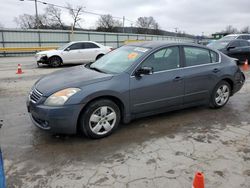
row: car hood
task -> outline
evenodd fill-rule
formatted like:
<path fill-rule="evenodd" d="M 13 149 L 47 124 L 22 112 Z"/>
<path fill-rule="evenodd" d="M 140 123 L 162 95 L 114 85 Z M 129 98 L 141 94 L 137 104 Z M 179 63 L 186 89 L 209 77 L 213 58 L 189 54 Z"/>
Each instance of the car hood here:
<path fill-rule="evenodd" d="M 70 68 L 65 68 L 67 69 L 57 71 L 51 74 L 47 75 L 43 77 L 35 83 L 35 88 L 43 94 L 43 96 L 47 97 L 54 93 L 54 92 L 67 88 L 73 88 L 73 87 L 77 88 L 81 88 L 86 85 L 111 79 L 113 75 L 97 72 L 98 71 L 88 69 L 81 65 L 82 66 L 78 66 Z"/>
<path fill-rule="evenodd" d="M 53 53 L 53 54 L 56 53 L 60 52 L 60 50 L 57 50 L 53 49 L 55 50 L 50 50 L 42 51 L 35 54 L 37 55 L 41 55 L 45 54 L 45 55 Z"/>

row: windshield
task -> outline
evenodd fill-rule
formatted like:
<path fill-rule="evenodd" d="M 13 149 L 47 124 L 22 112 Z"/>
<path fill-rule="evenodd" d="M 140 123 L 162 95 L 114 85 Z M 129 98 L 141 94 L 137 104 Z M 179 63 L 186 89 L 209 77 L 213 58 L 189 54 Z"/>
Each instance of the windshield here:
<path fill-rule="evenodd" d="M 70 44 L 68 43 L 66 44 L 65 44 L 61 46 L 58 48 L 56 49 L 59 50 L 63 50 Z"/>
<path fill-rule="evenodd" d="M 107 54 L 92 64 L 91 64 L 90 68 L 100 70 L 98 71 L 109 73 L 113 73 L 115 74 L 123 72 L 127 69 L 139 58 L 150 49 L 148 48 L 139 47 L 133 46 L 123 46 L 125 47 L 121 47 Z"/>
<path fill-rule="evenodd" d="M 225 40 L 233 40 L 237 38 L 237 36 L 236 35 L 232 35 L 230 36 L 225 36 L 222 38 L 220 39 Z"/>
<path fill-rule="evenodd" d="M 215 41 L 207 45 L 207 46 L 218 50 L 221 49 L 225 48 L 229 42 L 230 41 L 225 41 L 217 40 L 219 41 Z"/>

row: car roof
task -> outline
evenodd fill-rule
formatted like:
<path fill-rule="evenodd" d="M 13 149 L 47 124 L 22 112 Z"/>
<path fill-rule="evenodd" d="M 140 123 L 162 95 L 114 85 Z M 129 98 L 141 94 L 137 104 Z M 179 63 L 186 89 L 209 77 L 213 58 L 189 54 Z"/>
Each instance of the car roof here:
<path fill-rule="evenodd" d="M 225 36 L 225 37 L 228 36 L 237 36 L 238 37 L 239 36 L 250 35 L 250 34 L 244 33 L 240 34 L 230 34 Z"/>
<path fill-rule="evenodd" d="M 161 41 L 145 41 L 143 42 L 138 42 L 127 44 L 127 46 L 134 46 L 148 48 L 156 48 L 165 46 L 180 45 L 184 45 L 193 46 L 206 48 L 205 46 L 193 43 L 185 43 L 177 42 Z"/>
<path fill-rule="evenodd" d="M 71 41 L 73 42 L 69 42 L 73 44 L 74 43 L 84 42 L 97 43 L 93 41 Z"/>
<path fill-rule="evenodd" d="M 243 39 L 239 39 L 225 40 L 221 39 L 216 41 L 221 42 L 225 42 L 238 41 L 248 41 Z"/>

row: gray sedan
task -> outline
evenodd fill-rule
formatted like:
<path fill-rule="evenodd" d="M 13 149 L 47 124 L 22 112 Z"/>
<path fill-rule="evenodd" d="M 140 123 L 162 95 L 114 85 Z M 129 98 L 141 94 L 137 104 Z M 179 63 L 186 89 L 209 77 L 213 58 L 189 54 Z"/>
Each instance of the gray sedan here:
<path fill-rule="evenodd" d="M 230 96 L 240 90 L 244 83 L 245 77 L 232 59 L 215 50 L 205 47 L 193 44 L 172 43 L 160 42 L 144 42 L 127 45 L 119 48 L 109 53 L 90 65 L 84 65 L 62 70 L 46 76 L 37 81 L 32 88 L 28 97 L 27 106 L 30 113 L 31 119 L 36 126 L 44 130 L 55 133 L 73 134 L 80 131 L 90 138 L 100 138 L 109 135 L 119 126 L 120 122 L 127 123 L 133 119 L 160 113 L 200 105 L 205 105 L 215 108 L 223 107 L 228 101 Z"/>

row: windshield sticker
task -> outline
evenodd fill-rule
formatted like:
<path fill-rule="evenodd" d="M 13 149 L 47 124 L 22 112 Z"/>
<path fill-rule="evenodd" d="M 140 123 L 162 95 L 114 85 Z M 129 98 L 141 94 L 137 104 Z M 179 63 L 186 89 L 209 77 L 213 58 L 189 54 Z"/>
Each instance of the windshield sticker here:
<path fill-rule="evenodd" d="M 133 53 L 128 54 L 128 59 L 135 59 L 138 55 L 139 54 L 135 52 L 131 52 Z"/>
<path fill-rule="evenodd" d="M 148 51 L 148 49 L 147 48 L 137 47 L 133 50 L 135 51 L 142 52 L 144 53 Z"/>

